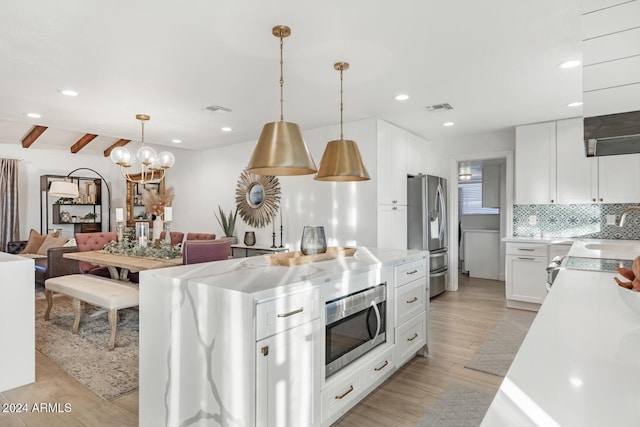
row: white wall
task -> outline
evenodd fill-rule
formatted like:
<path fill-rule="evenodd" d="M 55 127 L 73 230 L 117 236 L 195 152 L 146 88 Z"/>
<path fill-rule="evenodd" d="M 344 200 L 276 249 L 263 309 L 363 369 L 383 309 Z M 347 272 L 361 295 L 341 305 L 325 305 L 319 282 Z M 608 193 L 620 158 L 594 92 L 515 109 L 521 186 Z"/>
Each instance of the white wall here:
<path fill-rule="evenodd" d="M 285 177 L 279 177 L 281 188 L 281 201 L 284 232 L 283 244 L 297 250 L 304 225 L 324 225 L 329 246 L 356 245 L 375 246 L 376 238 L 376 119 L 368 119 L 344 124 L 344 136 L 357 142 L 364 162 L 371 177 L 371 181 L 338 183 L 314 181 L 312 175 Z M 166 181 L 166 185 L 176 188 L 172 229 L 181 231 L 214 232 L 221 237 L 223 233 L 214 216 L 219 204 L 225 212 L 235 209 L 235 190 L 240 173 L 246 166 L 255 146 L 255 140 L 243 143 L 197 152 L 187 153 L 177 161 Z M 339 124 L 316 129 L 303 131 L 303 136 L 315 161 L 318 166 L 327 141 L 339 138 Z M 272 226 L 256 229 L 249 226 L 238 217 L 235 234 L 242 243 L 245 231 L 255 230 L 257 245 L 271 246 L 272 241 Z M 279 229 L 281 213 L 276 217 L 276 224 Z M 278 228 L 276 245 L 280 245 L 280 236 Z"/>

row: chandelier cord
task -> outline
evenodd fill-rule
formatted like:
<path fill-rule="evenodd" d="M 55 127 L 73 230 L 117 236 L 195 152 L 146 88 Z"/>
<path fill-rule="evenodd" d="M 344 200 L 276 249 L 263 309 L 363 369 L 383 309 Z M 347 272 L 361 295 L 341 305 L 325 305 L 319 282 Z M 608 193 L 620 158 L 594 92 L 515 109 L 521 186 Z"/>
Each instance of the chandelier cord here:
<path fill-rule="evenodd" d="M 343 132 L 343 66 L 341 66 L 340 69 L 340 139 L 344 141 Z"/>

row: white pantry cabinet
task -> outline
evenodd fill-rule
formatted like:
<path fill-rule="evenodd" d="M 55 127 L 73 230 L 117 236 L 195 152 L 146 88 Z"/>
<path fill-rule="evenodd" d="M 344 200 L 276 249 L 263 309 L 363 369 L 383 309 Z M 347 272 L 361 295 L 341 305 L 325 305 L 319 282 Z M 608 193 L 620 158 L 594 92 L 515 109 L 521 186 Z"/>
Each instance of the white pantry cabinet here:
<path fill-rule="evenodd" d="M 506 292 L 507 306 L 513 308 L 530 309 L 537 310 L 544 300 L 547 293 L 545 284 L 547 280 L 546 268 L 548 264 L 548 243 L 518 243 L 508 242 L 506 246 Z"/>
<path fill-rule="evenodd" d="M 578 117 L 573 119 L 563 120 L 556 122 L 557 137 L 556 144 L 556 175 L 557 203 L 569 204 L 576 203 L 589 203 L 597 201 L 598 159 L 586 157 L 583 138 L 583 119 Z"/>
<path fill-rule="evenodd" d="M 377 220 L 377 247 L 381 248 L 398 249 L 407 249 L 407 205 L 378 205 L 377 210 L 378 219 Z"/>
<path fill-rule="evenodd" d="M 408 132 L 403 129 L 380 120 L 377 121 L 378 128 L 377 155 L 377 171 L 378 175 L 377 182 L 378 205 L 407 205 L 407 181 L 408 159 Z"/>

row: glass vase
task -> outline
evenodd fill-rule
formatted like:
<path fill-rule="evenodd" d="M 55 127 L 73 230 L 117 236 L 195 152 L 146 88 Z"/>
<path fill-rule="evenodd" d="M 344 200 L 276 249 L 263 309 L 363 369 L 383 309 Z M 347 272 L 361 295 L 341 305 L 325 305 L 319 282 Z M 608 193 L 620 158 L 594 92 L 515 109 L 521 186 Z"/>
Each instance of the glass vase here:
<path fill-rule="evenodd" d="M 244 240 L 244 244 L 247 246 L 252 246 L 256 244 L 255 232 L 251 231 L 247 231 L 249 232 L 245 232 Z"/>
<path fill-rule="evenodd" d="M 326 239 L 323 226 L 304 226 L 301 243 L 301 252 L 305 255 L 311 255 L 325 253 L 327 249 Z"/>
<path fill-rule="evenodd" d="M 136 238 L 139 246 L 146 247 L 149 239 L 149 222 L 136 222 L 135 226 L 136 232 Z"/>

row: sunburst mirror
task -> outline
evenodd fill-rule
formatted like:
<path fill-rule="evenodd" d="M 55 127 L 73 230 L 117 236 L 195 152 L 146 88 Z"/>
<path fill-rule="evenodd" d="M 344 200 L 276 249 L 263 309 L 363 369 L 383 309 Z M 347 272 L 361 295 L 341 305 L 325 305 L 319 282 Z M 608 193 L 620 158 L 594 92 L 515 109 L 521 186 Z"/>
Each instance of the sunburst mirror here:
<path fill-rule="evenodd" d="M 245 170 L 244 169 L 238 180 L 236 188 L 236 203 L 238 212 L 243 220 L 248 224 L 257 228 L 262 228 L 270 223 L 274 220 L 279 207 L 280 197 L 280 185 L 277 177 L 268 175 L 255 175 Z"/>

